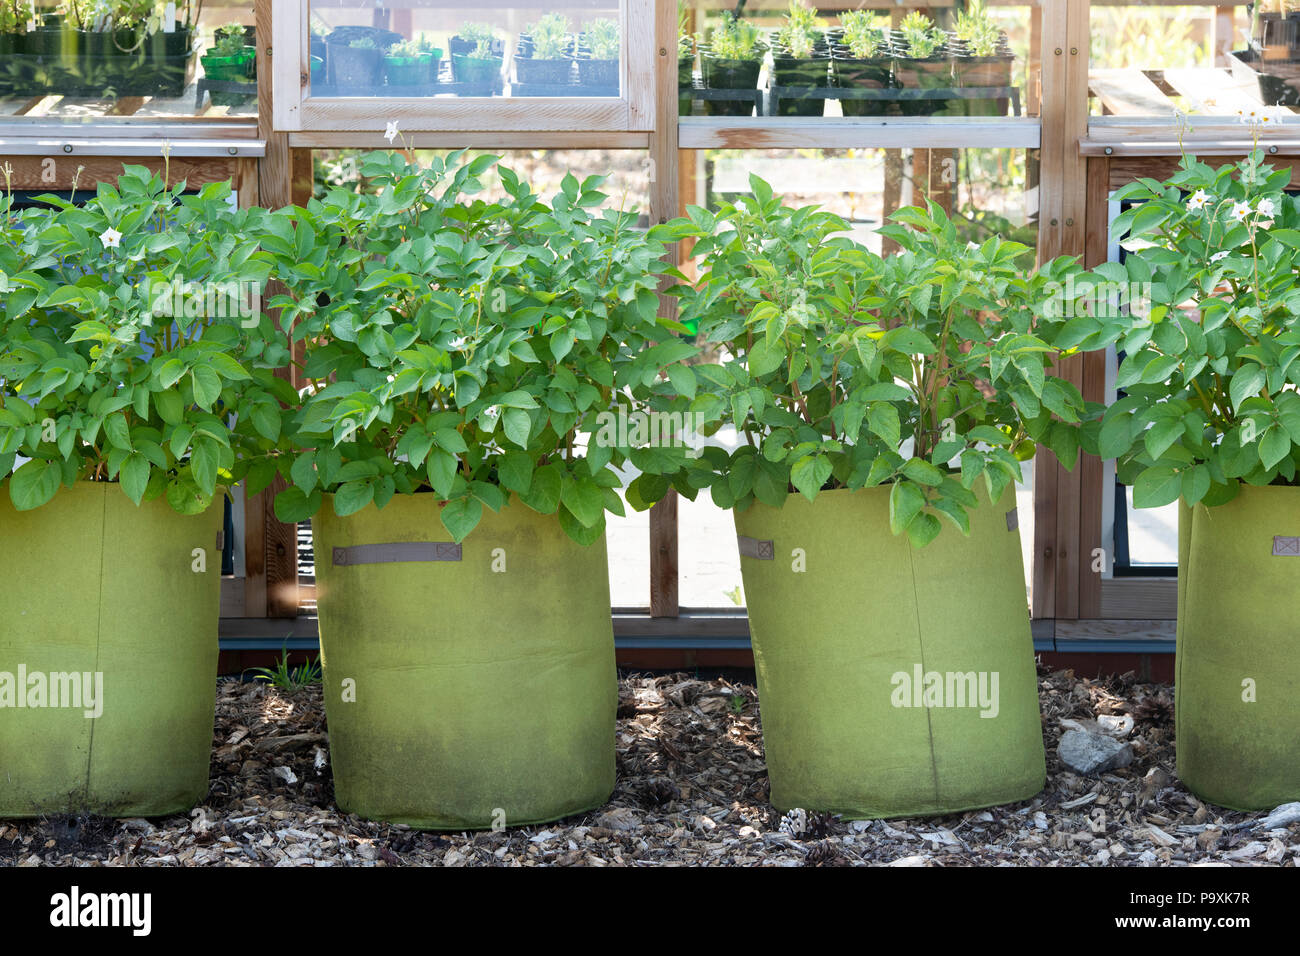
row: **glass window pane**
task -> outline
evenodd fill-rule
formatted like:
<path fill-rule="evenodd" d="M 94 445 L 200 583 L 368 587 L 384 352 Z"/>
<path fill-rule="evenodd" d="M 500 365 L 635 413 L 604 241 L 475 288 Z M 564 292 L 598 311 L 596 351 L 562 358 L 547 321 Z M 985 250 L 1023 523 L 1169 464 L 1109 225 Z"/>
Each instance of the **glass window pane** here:
<path fill-rule="evenodd" d="M 133 124 L 194 119 L 257 118 L 257 95 L 255 19 L 253 2 L 215 4 L 183 0 L 159 7 L 148 17 L 104 12 L 114 5 L 81 3 L 59 6 L 44 3 L 31 23 L 0 23 L 0 123 Z"/>
<path fill-rule="evenodd" d="M 1094 3 L 1090 9 L 1091 55 L 1089 73 L 1090 112 L 1095 116 L 1115 116 L 1117 122 L 1156 120 L 1171 124 L 1177 122 L 1177 114 L 1188 115 L 1193 131 L 1198 122 L 1236 122 L 1239 112 L 1266 110 L 1280 120 L 1295 120 L 1293 108 L 1300 104 L 1300 6 L 1290 0 L 1265 0 L 1252 6 L 1243 0 L 1214 4 L 1174 5 L 1136 1 L 1122 4 Z"/>
<path fill-rule="evenodd" d="M 679 108 L 682 115 L 737 117 L 763 116 L 848 117 L 979 117 L 1036 115 L 1037 59 L 1032 50 L 1040 9 L 1034 4 L 985 5 L 983 13 L 963 1 L 929 4 L 864 3 L 866 10 L 809 2 L 802 13 L 789 7 L 787 0 L 762 0 L 742 5 L 740 20 L 714 4 L 685 2 L 679 9 Z"/>
<path fill-rule="evenodd" d="M 313 2 L 310 7 L 310 95 L 325 97 L 567 97 L 616 97 L 620 96 L 622 0 L 567 0 L 561 7 L 534 1 L 475 9 L 408 0 L 344 2 Z"/>

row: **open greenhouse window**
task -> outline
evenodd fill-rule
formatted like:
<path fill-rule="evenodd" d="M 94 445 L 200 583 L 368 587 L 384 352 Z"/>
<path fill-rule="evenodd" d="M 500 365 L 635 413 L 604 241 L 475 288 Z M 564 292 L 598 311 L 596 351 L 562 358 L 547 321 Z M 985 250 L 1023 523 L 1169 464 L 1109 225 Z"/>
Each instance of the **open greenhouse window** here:
<path fill-rule="evenodd" d="M 1089 74 L 1090 111 L 1099 127 L 1114 123 L 1123 129 L 1134 122 L 1175 126 L 1181 116 L 1190 118 L 1190 127 L 1231 125 L 1237 121 L 1239 111 L 1269 110 L 1277 119 L 1290 124 L 1300 119 L 1300 18 L 1293 3 L 1274 0 L 1174 4 L 1136 1 L 1122 4 L 1093 4 L 1090 9 L 1091 44 Z"/>
<path fill-rule="evenodd" d="M 817 204 L 842 217 L 850 226 L 850 236 L 880 254 L 892 251 L 876 232 L 891 212 L 929 197 L 951 209 L 958 227 L 975 243 L 996 234 L 1026 244 L 1026 268 L 1032 268 L 1037 242 L 1038 152 L 1021 150 L 884 149 L 810 150 L 712 150 L 698 154 L 699 164 L 694 176 L 696 192 L 685 200 L 713 208 L 750 192 L 749 177 L 752 173 L 773 184 L 785 203 L 798 206 Z M 715 504 L 706 490 L 693 501 L 679 501 L 680 601 L 683 610 L 732 609 L 746 606 L 732 515 Z M 1031 568 L 1034 527 L 1033 489 L 1034 461 L 1022 462 L 1023 480 L 1015 486 L 1027 596 L 1032 579 Z M 710 443 L 733 449 L 742 441 L 729 426 L 710 439 Z"/>

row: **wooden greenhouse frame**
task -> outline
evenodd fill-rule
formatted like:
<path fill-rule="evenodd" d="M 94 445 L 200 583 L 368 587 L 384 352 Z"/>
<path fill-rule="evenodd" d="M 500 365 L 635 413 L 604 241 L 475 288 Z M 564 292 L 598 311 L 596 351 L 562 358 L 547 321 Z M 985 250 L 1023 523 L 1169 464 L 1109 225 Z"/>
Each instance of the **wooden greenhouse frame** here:
<path fill-rule="evenodd" d="M 1038 246 L 1040 256 L 1079 255 L 1092 267 L 1106 259 L 1110 194 L 1137 177 L 1167 175 L 1179 154 L 1180 132 L 1169 94 L 1184 96 L 1203 112 L 1180 140 L 1189 153 L 1238 158 L 1250 148 L 1250 138 L 1233 113 L 1243 94 L 1227 72 L 1234 20 L 1247 0 L 1190 3 L 1186 0 L 985 0 L 990 6 L 1025 8 L 1030 22 L 1028 113 L 1022 117 L 953 119 L 678 117 L 676 0 L 622 0 L 622 96 L 615 98 L 385 100 L 381 115 L 364 99 L 313 99 L 309 94 L 306 19 L 309 0 L 257 1 L 257 117 L 170 119 L 116 105 L 114 123 L 42 121 L 0 112 L 0 160 L 12 163 L 16 188 L 68 188 L 75 174 L 82 188 L 112 177 L 123 159 L 158 167 L 165 142 L 174 173 L 196 183 L 233 178 L 241 203 L 274 206 L 306 201 L 312 187 L 312 149 L 338 147 L 386 148 L 383 120 L 398 119 L 405 139 L 416 147 L 628 149 L 648 152 L 651 221 L 664 222 L 695 198 L 695 149 L 886 148 L 886 165 L 901 169 L 902 149 L 914 150 L 914 173 L 938 201 L 951 201 L 950 190 L 933 173 L 944 157 L 963 147 L 1038 150 Z M 1037 647 L 1044 651 L 1092 650 L 1147 653 L 1173 649 L 1174 578 L 1108 578 L 1091 570 L 1102 541 L 1104 462 L 1086 457 L 1072 472 L 1042 461 L 1035 474 L 1031 613 Z M 245 576 L 225 582 L 222 634 L 229 648 L 279 647 L 286 637 L 305 642 L 315 637 L 315 618 L 301 614 L 294 529 L 274 520 L 268 491 L 246 502 L 244 512 Z M 670 497 L 650 512 L 650 605 L 647 611 L 615 613 L 615 633 L 623 650 L 672 647 L 694 654 L 686 662 L 709 663 L 709 652 L 733 652 L 746 646 L 748 631 L 743 611 L 682 609 L 678 589 L 677 501 Z M 1212 9 L 1214 68 L 1194 71 L 1089 70 L 1091 7 L 1196 5 Z M 1104 400 L 1107 358 L 1094 353 L 1061 362 L 1056 373 L 1077 385 L 1089 400 Z M 1262 143 L 1281 163 L 1300 164 L 1300 135 L 1285 125 L 1266 134 Z M 867 0 L 853 5 L 889 12 L 896 23 L 910 9 L 951 7 L 952 1 Z M 732 8 L 732 0 L 695 0 L 696 11 Z M 784 8 L 786 0 L 750 0 L 748 11 Z M 899 194 L 887 171 L 884 199 L 897 205 Z M 1105 114 L 1089 116 L 1090 96 Z"/>

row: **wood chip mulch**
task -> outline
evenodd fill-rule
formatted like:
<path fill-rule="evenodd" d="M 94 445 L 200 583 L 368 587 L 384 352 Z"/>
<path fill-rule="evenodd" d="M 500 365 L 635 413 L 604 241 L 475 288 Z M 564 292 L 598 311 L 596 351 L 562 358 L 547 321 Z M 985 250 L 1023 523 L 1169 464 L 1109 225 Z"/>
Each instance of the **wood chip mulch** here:
<path fill-rule="evenodd" d="M 149 820 L 70 817 L 0 823 L 0 865 L 265 866 L 774 865 L 778 866 L 1143 865 L 1286 865 L 1300 862 L 1300 822 L 1266 832 L 1259 825 L 1267 813 L 1245 814 L 1205 805 L 1181 786 L 1174 772 L 1172 688 L 1140 682 L 1131 674 L 1096 681 L 1039 669 L 1040 695 L 1048 754 L 1047 788 L 1030 801 L 941 818 L 848 822 L 811 812 L 783 817 L 769 804 L 756 692 L 752 685 L 685 676 L 625 676 L 620 682 L 617 787 L 609 803 L 596 811 L 543 826 L 494 832 L 439 834 L 362 820 L 334 808 L 326 731 L 319 686 L 288 695 L 261 683 L 219 682 L 210 793 L 190 815 Z M 1126 737 L 1136 755 L 1129 767 L 1083 778 L 1065 769 L 1055 753 L 1064 721 L 1092 721 L 1107 715 L 1130 715 L 1135 725 Z"/>

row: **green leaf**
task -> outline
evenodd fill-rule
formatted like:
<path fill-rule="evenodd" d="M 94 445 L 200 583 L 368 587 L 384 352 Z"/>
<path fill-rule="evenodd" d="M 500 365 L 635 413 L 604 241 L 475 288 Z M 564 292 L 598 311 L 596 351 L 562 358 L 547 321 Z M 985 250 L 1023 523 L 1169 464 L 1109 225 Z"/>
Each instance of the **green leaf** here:
<path fill-rule="evenodd" d="M 1266 380 L 1266 373 L 1260 366 L 1253 364 L 1247 364 L 1239 368 L 1236 373 L 1232 376 L 1229 387 L 1230 398 L 1234 409 L 1240 409 L 1241 404 L 1248 398 L 1260 392 L 1264 387 Z"/>
<path fill-rule="evenodd" d="M 502 415 L 503 429 L 507 439 L 522 448 L 527 448 L 531 427 L 531 420 L 527 412 L 519 408 L 506 408 Z"/>
<path fill-rule="evenodd" d="M 374 484 L 369 480 L 357 480 L 343 483 L 334 494 L 333 504 L 335 513 L 340 517 L 344 517 L 357 513 L 371 503 L 374 499 Z"/>
<path fill-rule="evenodd" d="M 909 482 L 900 480 L 894 483 L 891 489 L 889 502 L 890 508 L 889 516 L 891 532 L 896 535 L 904 532 L 925 506 L 925 496 L 917 486 Z"/>
<path fill-rule="evenodd" d="M 1270 470 L 1290 454 L 1292 449 L 1292 442 L 1288 433 L 1282 428 L 1276 425 L 1268 428 L 1261 437 L 1259 447 L 1260 459 L 1265 469 Z"/>
<path fill-rule="evenodd" d="M 603 495 L 598 485 L 590 478 L 584 477 L 565 482 L 561 494 L 561 500 L 564 505 L 585 527 L 592 528 L 602 519 L 604 508 Z"/>
<path fill-rule="evenodd" d="M 562 469 L 556 465 L 547 465 L 535 470 L 528 491 L 520 494 L 521 500 L 536 512 L 543 514 L 553 514 L 559 507 L 563 482 Z"/>
<path fill-rule="evenodd" d="M 911 545 L 917 549 L 924 548 L 936 538 L 942 529 L 938 518 L 931 514 L 924 513 L 917 516 L 907 527 L 907 532 Z"/>
<path fill-rule="evenodd" d="M 945 473 L 940 469 L 931 463 L 919 458 L 913 458 L 903 465 L 903 474 L 919 484 L 930 486 L 939 486 L 945 478 Z"/>
<path fill-rule="evenodd" d="M 533 462 L 529 455 L 523 452 L 508 452 L 499 460 L 498 472 L 501 483 L 504 487 L 521 495 L 527 492 L 531 486 L 533 475 Z"/>
<path fill-rule="evenodd" d="M 1138 508 L 1152 508 L 1165 506 L 1177 500 L 1182 489 L 1182 478 L 1173 468 L 1166 466 L 1156 466 L 1144 470 L 1137 478 L 1133 486 L 1134 506 Z"/>
<path fill-rule="evenodd" d="M 191 377 L 196 404 L 206 410 L 211 410 L 214 405 L 220 398 L 221 386 L 220 378 L 212 368 L 201 364 L 191 370 Z"/>
<path fill-rule="evenodd" d="M 123 489 L 130 499 L 137 505 L 141 503 L 150 478 L 151 467 L 149 461 L 141 454 L 132 454 L 122 463 L 119 473 L 119 478 Z"/>
<path fill-rule="evenodd" d="M 274 499 L 274 509 L 276 516 L 281 522 L 291 524 L 306 521 L 317 512 L 324 497 L 318 489 L 309 495 L 300 488 L 292 487 L 280 492 Z"/>
<path fill-rule="evenodd" d="M 62 470 L 59 462 L 34 459 L 25 463 L 16 470 L 9 479 L 9 490 L 10 498 L 16 510 L 25 511 L 39 507 L 50 501 L 60 486 Z"/>
<path fill-rule="evenodd" d="M 791 482 L 809 501 L 813 501 L 831 475 L 832 465 L 825 456 L 804 456 L 795 462 L 791 470 Z"/>
<path fill-rule="evenodd" d="M 467 496 L 449 501 L 441 510 L 440 518 L 443 525 L 457 543 L 462 542 L 474 529 L 481 520 L 483 509 L 482 503 L 476 498 Z"/>
<path fill-rule="evenodd" d="M 456 457 L 439 448 L 433 448 L 428 456 L 425 463 L 430 483 L 435 492 L 444 499 L 449 497 L 453 488 L 458 466 L 458 461 Z"/>

